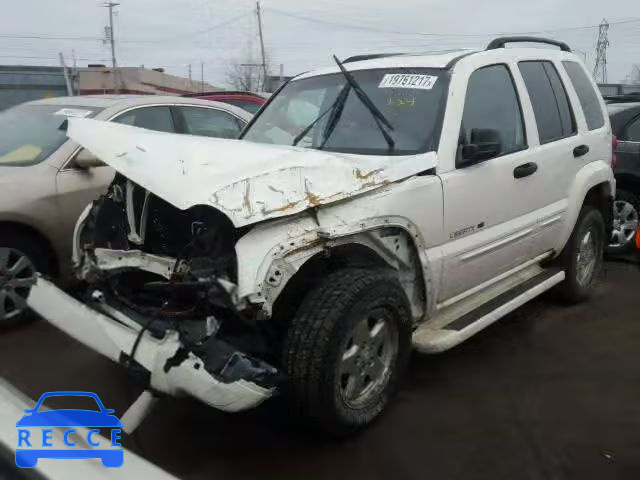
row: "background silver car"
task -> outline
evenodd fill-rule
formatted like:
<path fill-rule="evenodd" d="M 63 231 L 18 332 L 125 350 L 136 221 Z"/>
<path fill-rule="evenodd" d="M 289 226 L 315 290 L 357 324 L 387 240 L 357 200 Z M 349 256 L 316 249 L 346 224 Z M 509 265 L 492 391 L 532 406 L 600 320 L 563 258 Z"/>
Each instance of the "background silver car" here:
<path fill-rule="evenodd" d="M 34 272 L 40 271 L 59 279 L 65 279 L 70 273 L 71 241 L 74 225 L 83 208 L 107 189 L 114 176 L 114 172 L 66 137 L 67 117 L 84 117 L 117 122 L 158 131 L 216 137 L 236 138 L 252 116 L 248 112 L 228 104 L 197 99 L 165 96 L 111 96 L 60 97 L 26 103 L 0 113 L 0 326 L 16 323 L 28 319 L 25 301 Z"/>

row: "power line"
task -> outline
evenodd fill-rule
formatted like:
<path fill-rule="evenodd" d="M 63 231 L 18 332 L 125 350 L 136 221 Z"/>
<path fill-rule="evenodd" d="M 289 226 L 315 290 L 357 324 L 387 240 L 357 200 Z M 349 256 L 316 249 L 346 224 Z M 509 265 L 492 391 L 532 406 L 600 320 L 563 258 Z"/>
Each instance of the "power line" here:
<path fill-rule="evenodd" d="M 391 30 L 342 22 L 337 22 L 284 11 L 271 7 L 265 7 L 264 10 L 280 15 L 306 21 L 329 25 L 343 28 L 381 33 L 387 33 L 403 35 L 411 35 L 433 37 L 462 37 L 466 38 L 500 36 L 531 34 L 539 34 L 560 32 L 596 28 L 600 25 L 592 25 L 569 27 L 564 27 L 555 29 L 531 31 L 509 32 L 479 33 L 474 33 L 470 34 L 464 33 L 439 33 Z M 615 22 L 611 22 L 610 25 L 617 25 L 635 22 L 639 22 L 640 18 L 633 18 L 625 19 Z"/>
<path fill-rule="evenodd" d="M 233 17 L 225 21 L 202 30 L 186 34 L 158 39 L 119 39 L 117 43 L 156 43 L 171 42 L 181 38 L 188 38 L 210 32 L 219 28 L 226 26 L 250 15 L 253 15 L 253 12 L 246 12 Z M 99 42 L 103 40 L 103 37 L 93 36 L 62 36 L 43 34 L 28 33 L 26 34 L 0 34 L 0 38 L 14 39 L 47 40 L 84 41 Z"/>

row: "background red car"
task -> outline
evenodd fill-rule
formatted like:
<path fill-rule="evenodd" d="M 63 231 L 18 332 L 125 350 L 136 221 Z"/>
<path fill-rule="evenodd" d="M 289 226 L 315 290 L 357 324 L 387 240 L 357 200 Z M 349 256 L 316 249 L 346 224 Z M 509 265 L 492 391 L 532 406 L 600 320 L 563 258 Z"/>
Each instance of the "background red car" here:
<path fill-rule="evenodd" d="M 213 92 L 208 92 L 188 94 L 183 96 L 227 103 L 241 108 L 254 115 L 266 102 L 266 99 L 259 95 L 250 92 L 234 91 L 215 91 Z"/>

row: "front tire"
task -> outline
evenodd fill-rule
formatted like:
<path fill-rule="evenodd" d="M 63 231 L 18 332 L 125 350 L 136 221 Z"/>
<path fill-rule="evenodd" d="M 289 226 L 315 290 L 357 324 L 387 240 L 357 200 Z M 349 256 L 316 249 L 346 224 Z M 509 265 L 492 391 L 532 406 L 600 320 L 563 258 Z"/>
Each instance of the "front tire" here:
<path fill-rule="evenodd" d="M 593 291 L 602 269 L 604 251 L 606 244 L 606 228 L 602 213 L 593 207 L 585 206 L 581 212 L 573 232 L 562 254 L 562 261 L 566 276 L 565 280 L 561 286 L 561 291 L 565 300 L 570 303 L 579 303 L 589 298 Z"/>
<path fill-rule="evenodd" d="M 318 431 L 334 436 L 343 436 L 351 434 L 373 422 L 386 408 L 406 367 L 411 347 L 411 311 L 405 292 L 391 271 L 351 268 L 332 273 L 312 291 L 303 302 L 293 319 L 285 339 L 283 364 L 291 383 L 291 397 L 296 412 Z"/>

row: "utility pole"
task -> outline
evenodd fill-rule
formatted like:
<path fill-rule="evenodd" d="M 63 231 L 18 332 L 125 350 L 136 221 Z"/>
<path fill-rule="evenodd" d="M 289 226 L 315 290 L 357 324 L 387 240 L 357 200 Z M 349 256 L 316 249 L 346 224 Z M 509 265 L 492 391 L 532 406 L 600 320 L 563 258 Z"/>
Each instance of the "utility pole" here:
<path fill-rule="evenodd" d="M 205 90 L 204 85 L 204 62 L 201 62 L 201 93 L 204 93 Z"/>
<path fill-rule="evenodd" d="M 258 23 L 259 37 L 260 41 L 262 64 L 263 77 L 262 86 L 262 90 L 264 91 L 266 86 L 267 78 L 267 69 L 264 42 L 262 25 L 261 12 L 261 8 L 258 0 L 256 3 L 256 12 Z"/>
<path fill-rule="evenodd" d="M 599 33 L 596 48 L 596 59 L 593 74 L 594 79 L 603 83 L 606 83 L 608 78 L 607 71 L 607 49 L 609 45 L 608 35 L 609 25 L 606 19 L 604 19 L 599 26 Z"/>
<path fill-rule="evenodd" d="M 73 91 L 72 87 L 68 70 L 65 63 L 63 54 L 64 53 L 60 52 L 59 57 L 64 77 L 68 96 L 73 96 Z"/>
<path fill-rule="evenodd" d="M 109 9 L 109 25 L 106 30 L 107 30 L 107 39 L 110 43 L 112 62 L 112 69 L 114 85 L 114 92 L 118 93 L 119 89 L 117 85 L 116 73 L 117 67 L 116 57 L 115 50 L 115 37 L 113 20 L 114 18 L 113 13 L 113 9 L 120 4 L 116 2 L 111 1 L 107 1 L 102 5 Z"/>
<path fill-rule="evenodd" d="M 192 73 L 192 65 L 190 64 L 188 64 L 188 71 L 189 85 L 189 89 L 192 90 L 193 90 Z"/>

